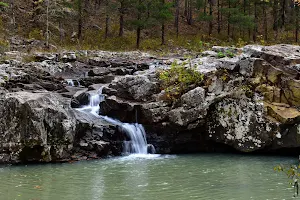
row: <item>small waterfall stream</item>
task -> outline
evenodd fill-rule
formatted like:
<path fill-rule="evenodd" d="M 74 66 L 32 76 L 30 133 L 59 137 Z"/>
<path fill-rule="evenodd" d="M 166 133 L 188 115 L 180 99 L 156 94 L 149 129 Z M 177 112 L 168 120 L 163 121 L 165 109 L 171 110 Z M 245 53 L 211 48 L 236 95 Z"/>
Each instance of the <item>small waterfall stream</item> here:
<path fill-rule="evenodd" d="M 65 79 L 66 83 L 70 86 L 75 87 L 80 87 L 81 86 L 79 81 L 77 80 L 74 81 L 73 79 Z"/>
<path fill-rule="evenodd" d="M 105 100 L 105 99 L 103 95 L 102 94 L 102 88 L 101 88 L 94 94 L 90 94 L 89 99 L 89 105 L 83 107 L 77 110 L 87 112 L 99 118 L 101 118 L 113 124 L 117 125 L 123 129 L 123 130 L 127 135 L 130 140 L 131 141 L 124 141 L 124 154 L 148 154 L 148 147 L 149 147 L 150 151 L 149 153 L 155 153 L 155 149 L 154 149 L 153 145 L 148 145 L 147 142 L 146 137 L 146 133 L 143 126 L 140 124 L 136 123 L 132 124 L 126 123 L 121 122 L 118 120 L 113 119 L 107 116 L 103 116 L 99 114 L 100 107 L 99 103 Z"/>

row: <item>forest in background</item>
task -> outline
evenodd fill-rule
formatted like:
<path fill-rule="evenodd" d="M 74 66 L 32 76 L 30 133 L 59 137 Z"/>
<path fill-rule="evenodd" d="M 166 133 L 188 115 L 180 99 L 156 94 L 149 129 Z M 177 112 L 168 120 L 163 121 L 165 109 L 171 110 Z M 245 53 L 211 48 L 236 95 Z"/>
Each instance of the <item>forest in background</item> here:
<path fill-rule="evenodd" d="M 8 39 L 16 35 L 30 39 L 45 40 L 46 47 L 50 44 L 61 47 L 68 48 L 120 50 L 129 50 L 137 48 L 144 50 L 174 50 L 181 48 L 193 51 L 200 51 L 211 45 L 230 45 L 241 46 L 251 43 L 258 43 L 264 45 L 278 43 L 288 43 L 297 44 L 299 40 L 299 27 L 300 13 L 298 3 L 292 0 L 5 0 L 0 1 L 1 13 L 0 27 L 1 35 L 0 45 L 5 46 Z"/>

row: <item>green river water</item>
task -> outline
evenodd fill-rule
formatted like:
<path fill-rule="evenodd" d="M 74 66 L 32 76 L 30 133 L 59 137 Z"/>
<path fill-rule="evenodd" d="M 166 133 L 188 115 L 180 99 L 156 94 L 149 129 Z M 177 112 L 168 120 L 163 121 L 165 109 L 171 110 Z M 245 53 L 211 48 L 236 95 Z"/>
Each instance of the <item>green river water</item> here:
<path fill-rule="evenodd" d="M 290 164 L 295 163 L 296 158 L 286 157 L 260 156 L 254 156 L 223 154 L 201 154 L 199 155 L 161 156 L 151 156 L 141 157 L 133 156 L 91 161 L 85 161 L 73 163 L 39 165 L 17 166 L 0 166 L 0 200 L 7 200 L 108 200 L 187 200 L 191 199 L 216 200 L 251 200 L 292 199 L 293 194 L 293 190 L 284 174 L 277 173 L 273 171 L 273 167 L 279 164 Z"/>

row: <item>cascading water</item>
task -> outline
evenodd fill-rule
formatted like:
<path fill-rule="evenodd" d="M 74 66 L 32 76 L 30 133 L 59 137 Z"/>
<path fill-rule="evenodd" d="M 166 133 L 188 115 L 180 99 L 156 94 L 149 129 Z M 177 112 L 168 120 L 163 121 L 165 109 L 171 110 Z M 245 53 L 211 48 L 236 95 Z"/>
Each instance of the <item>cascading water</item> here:
<path fill-rule="evenodd" d="M 78 110 L 91 113 L 91 114 L 95 116 L 103 119 L 122 128 L 125 133 L 126 133 L 130 140 L 131 141 L 124 141 L 124 154 L 148 154 L 148 146 L 150 150 L 149 154 L 150 153 L 155 153 L 155 149 L 154 149 L 153 145 L 149 145 L 147 144 L 146 135 L 144 128 L 141 124 L 135 123 L 136 124 L 123 123 L 119 121 L 106 116 L 102 116 L 99 114 L 100 106 L 99 107 L 100 102 L 104 101 L 105 99 L 103 95 L 102 94 L 102 88 L 100 88 L 97 93 L 93 94 L 90 94 L 89 99 L 89 105 L 85 106 L 82 108 L 78 109 Z"/>
<path fill-rule="evenodd" d="M 79 81 L 77 80 L 74 81 L 73 79 L 65 79 L 65 80 L 69 86 L 76 87 L 74 86 L 80 87 L 81 86 Z"/>
<path fill-rule="evenodd" d="M 73 80 L 71 79 L 66 79 L 67 84 L 70 86 L 74 87 L 75 85 Z"/>

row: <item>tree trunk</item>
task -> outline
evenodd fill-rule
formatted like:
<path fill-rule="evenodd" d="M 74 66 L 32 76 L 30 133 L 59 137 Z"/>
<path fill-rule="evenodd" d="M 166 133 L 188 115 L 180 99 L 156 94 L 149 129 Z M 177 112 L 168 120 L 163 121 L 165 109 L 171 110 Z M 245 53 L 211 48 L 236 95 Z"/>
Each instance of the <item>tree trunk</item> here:
<path fill-rule="evenodd" d="M 119 37 L 122 37 L 124 33 L 124 8 L 125 10 L 124 5 L 124 1 L 122 0 L 120 3 L 120 11 L 119 26 Z"/>
<path fill-rule="evenodd" d="M 109 23 L 110 19 L 109 14 L 109 7 L 108 9 L 109 5 L 109 0 L 106 0 L 105 9 L 106 16 L 105 21 L 105 41 L 108 37 L 109 33 Z"/>
<path fill-rule="evenodd" d="M 105 41 L 108 37 L 109 33 L 109 21 L 110 19 L 108 14 L 106 15 L 105 26 Z"/>
<path fill-rule="evenodd" d="M 188 25 L 192 25 L 193 21 L 193 17 L 192 14 L 193 16 L 192 9 L 192 4 L 191 0 L 188 0 L 188 4 L 187 15 L 187 21 Z"/>
<path fill-rule="evenodd" d="M 219 35 L 221 31 L 221 27 L 220 14 L 220 0 L 217 0 L 217 27 L 218 25 L 217 30 L 217 31 Z"/>
<path fill-rule="evenodd" d="M 298 42 L 299 28 L 299 6 L 297 5 L 295 5 L 295 14 L 296 12 L 295 16 L 296 14 L 296 20 L 295 18 L 296 22 L 295 35 L 295 42 Z"/>
<path fill-rule="evenodd" d="M 141 28 L 139 27 L 138 26 L 137 31 L 136 35 L 137 33 L 136 44 L 136 48 L 139 49 L 140 47 L 140 40 L 141 32 Z"/>
<path fill-rule="evenodd" d="M 211 4 L 213 4 L 212 0 L 209 0 L 209 14 L 211 18 L 209 22 L 209 37 L 212 33 L 213 25 L 213 18 L 212 20 L 213 12 L 213 5 Z"/>
<path fill-rule="evenodd" d="M 166 22 L 162 21 L 161 32 L 161 45 L 165 45 L 165 23 Z M 165 4 L 165 0 L 161 0 L 162 5 L 164 6 Z"/>
<path fill-rule="evenodd" d="M 46 0 L 46 46 L 48 49 L 49 45 L 49 0 Z"/>
<path fill-rule="evenodd" d="M 282 7 L 281 14 L 281 22 L 280 26 L 282 29 L 285 24 L 285 16 L 286 4 L 286 0 L 282 0 L 282 2 L 281 9 Z"/>
<path fill-rule="evenodd" d="M 161 45 L 165 45 L 165 24 L 163 21 L 161 29 Z"/>
<path fill-rule="evenodd" d="M 248 15 L 251 16 L 251 1 L 249 0 L 249 2 L 248 7 L 249 5 L 248 11 Z M 250 41 L 251 39 L 251 28 L 249 28 L 248 31 L 248 37 Z"/>
<path fill-rule="evenodd" d="M 227 22 L 227 35 L 229 40 L 230 34 L 230 20 L 229 22 L 231 15 L 230 9 L 231 7 L 231 0 L 228 0 L 228 6 L 229 10 Z"/>
<path fill-rule="evenodd" d="M 83 21 L 82 17 L 83 19 L 82 13 L 83 15 L 82 10 L 82 0 L 78 0 L 78 40 L 81 41 L 82 37 L 82 31 Z"/>
<path fill-rule="evenodd" d="M 138 25 L 136 31 L 136 48 L 139 49 L 140 47 L 140 43 L 141 31 L 141 27 L 142 26 Z M 138 10 L 137 20 L 140 21 L 141 19 L 141 12 L 142 11 Z M 142 2 L 142 0 L 139 0 L 139 6 L 141 6 Z"/>
<path fill-rule="evenodd" d="M 179 8 L 180 10 L 179 4 L 179 0 L 175 0 L 176 12 L 175 16 L 175 20 L 176 34 L 177 39 L 179 36 Z"/>
<path fill-rule="evenodd" d="M 15 7 L 14 0 L 11 0 L 10 5 L 11 9 L 11 13 L 12 17 L 11 15 L 12 21 L 11 20 L 12 24 L 11 22 L 12 25 L 12 34 L 14 35 L 16 32 L 16 23 L 15 10 L 14 12 Z"/>
<path fill-rule="evenodd" d="M 185 0 L 184 4 L 185 2 L 184 12 L 184 16 L 187 17 L 188 9 L 188 1 L 190 0 Z"/>
<path fill-rule="evenodd" d="M 274 0 L 273 5 L 273 30 L 276 31 L 277 31 L 278 27 L 278 0 Z"/>
<path fill-rule="evenodd" d="M 268 39 L 268 26 L 267 19 L 266 2 L 263 2 L 263 8 L 264 22 L 264 40 L 267 41 Z"/>
<path fill-rule="evenodd" d="M 255 20 L 254 24 L 253 37 L 253 41 L 256 42 L 257 32 L 257 23 L 258 19 L 256 18 L 258 18 L 257 13 L 257 2 L 255 2 L 254 5 L 254 16 Z"/>

